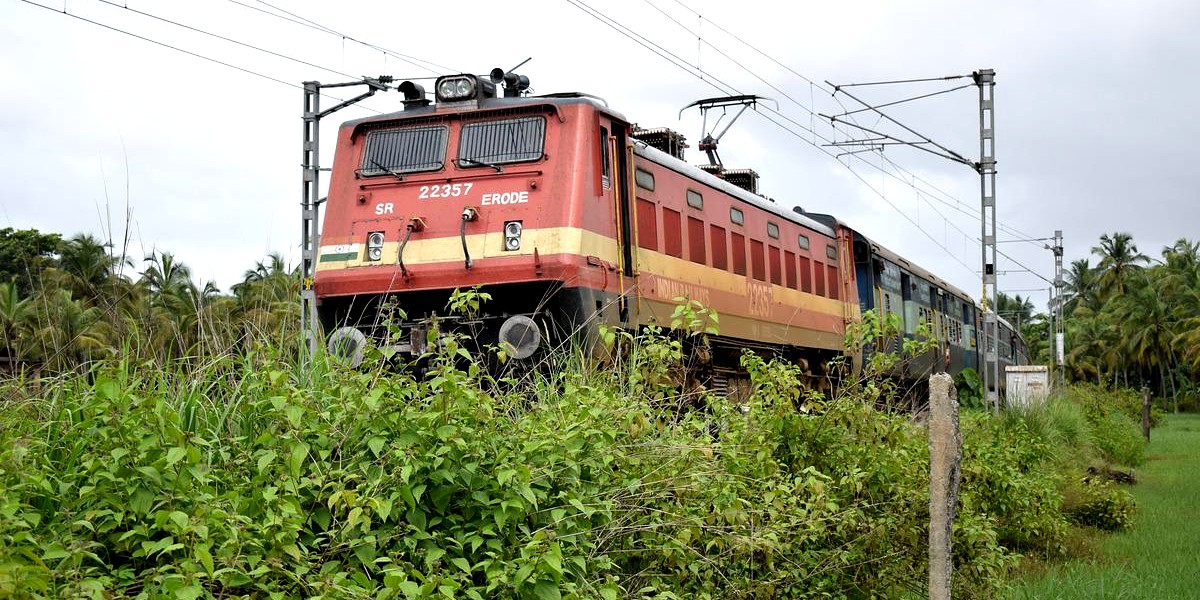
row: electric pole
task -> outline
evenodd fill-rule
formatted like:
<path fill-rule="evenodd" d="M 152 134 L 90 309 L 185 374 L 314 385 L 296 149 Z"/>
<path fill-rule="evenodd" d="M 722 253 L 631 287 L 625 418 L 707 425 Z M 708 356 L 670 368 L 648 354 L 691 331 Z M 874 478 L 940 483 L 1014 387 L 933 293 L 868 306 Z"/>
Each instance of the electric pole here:
<path fill-rule="evenodd" d="M 314 81 L 303 82 L 302 191 L 301 214 L 302 219 L 301 250 L 301 330 L 304 341 L 302 345 L 302 354 L 306 359 L 314 354 L 322 336 L 316 309 L 314 281 L 315 268 L 319 246 L 319 209 L 325 198 L 318 199 L 320 189 L 319 176 L 322 169 L 319 162 L 319 125 L 322 118 L 341 109 L 356 103 L 380 91 L 386 91 L 393 78 L 389 75 L 376 78 L 364 78 L 360 81 L 332 84 L 324 84 Z M 324 111 L 320 110 L 321 89 L 347 86 L 368 85 L 368 90 L 358 96 L 340 103 Z"/>

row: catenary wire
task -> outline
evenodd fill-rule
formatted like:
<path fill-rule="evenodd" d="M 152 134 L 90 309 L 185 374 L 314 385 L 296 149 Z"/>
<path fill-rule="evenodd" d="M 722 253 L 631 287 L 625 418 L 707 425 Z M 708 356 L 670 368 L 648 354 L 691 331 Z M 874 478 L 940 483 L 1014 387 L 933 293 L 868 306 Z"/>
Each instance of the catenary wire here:
<path fill-rule="evenodd" d="M 662 47 L 647 40 L 635 32 L 579 0 L 566 1 L 580 9 L 665 59 L 695 76 L 700 69 L 674 54 L 664 49 L 660 52 L 654 49 Z M 974 273 L 974 269 L 966 264 L 951 250 L 941 243 L 903 211 L 882 192 L 872 185 L 859 173 L 849 165 L 838 160 L 844 166 L 858 179 L 918 230 L 968 271 Z M 766 117 L 765 113 L 769 113 L 810 133 L 815 133 L 785 114 L 765 106 L 763 111 L 758 114 L 764 114 L 764 118 L 799 139 L 813 146 L 826 155 L 837 160 L 831 151 L 818 145 L 776 119 Z M 738 91 L 706 72 L 709 77 L 725 88 L 719 86 L 708 79 L 699 78 L 727 94 Z"/>
<path fill-rule="evenodd" d="M 299 16 L 264 2 L 259 3 L 285 14 L 273 12 L 236 0 L 228 0 L 233 4 L 276 18 L 309 28 L 362 46 L 377 51 L 438 75 L 456 71 L 436 63 L 394 51 L 372 43 L 362 41 L 310 20 Z"/>
<path fill-rule="evenodd" d="M 809 83 L 811 87 L 818 87 L 831 94 L 845 112 L 849 113 L 844 105 L 836 95 L 834 90 L 805 76 L 793 68 L 776 59 L 736 34 L 723 27 L 718 23 L 705 18 L 702 14 L 693 9 L 680 0 L 672 1 L 701 20 L 707 22 L 721 32 L 788 72 Z M 936 190 L 945 196 L 966 207 L 974 218 L 979 219 L 979 211 L 914 174 L 889 159 L 885 159 L 896 168 Z M 682 28 L 701 39 L 703 43 L 716 51 L 729 58 L 726 54 L 722 52 L 711 43 L 703 40 L 698 32 L 691 31 L 648 0 L 644 1 L 665 15 Z M 942 77 L 881 83 L 896 83 L 930 81 L 945 81 L 962 78 L 967 76 L 949 76 Z M 999 228 L 1018 237 L 1032 238 L 1033 236 L 1023 233 L 1016 229 L 1000 224 Z M 813 109 L 805 106 L 789 96 L 787 97 L 811 115 L 816 113 Z M 945 90 L 935 93 L 940 94 L 960 89 Z M 910 183 L 906 183 L 916 190 L 916 186 Z M 774 89 L 779 90 L 774 86 L 770 86 Z M 848 84 L 852 85 L 864 85 L 862 84 Z M 739 61 L 733 61 L 740 65 Z"/>
<path fill-rule="evenodd" d="M 880 165 L 876 165 L 860 157 L 856 156 L 859 160 L 912 188 L 917 197 L 918 204 L 923 201 L 942 219 L 944 223 L 958 232 L 966 239 L 978 243 L 980 239 L 965 231 L 938 209 L 928 198 L 932 198 L 961 213 L 973 218 L 979 219 L 979 211 L 970 207 L 952 195 L 931 184 L 893 161 L 880 152 L 879 156 L 893 168 L 910 176 L 914 180 L 907 180 Z M 895 210 L 921 231 L 927 237 L 959 263 L 970 270 L 957 256 L 954 252 L 938 241 L 926 230 L 889 200 L 884 193 L 868 184 L 869 188 L 883 199 Z M 688 33 L 697 37 L 699 43 L 704 44 L 735 64 L 741 64 L 710 42 L 704 40 L 700 33 L 692 30 L 649 0 L 643 0 L 650 6 Z M 768 55 L 731 32 L 714 23 L 715 27 L 790 72 L 810 83 L 810 87 L 820 87 L 827 89 Z M 779 93 L 811 115 L 815 114 L 813 110 L 794 98 L 789 94 L 764 79 L 746 67 L 741 67 L 750 74 Z M 811 126 L 807 127 L 784 114 L 777 111 L 773 111 L 768 107 L 764 107 L 765 111 L 772 112 L 782 119 L 787 121 L 795 126 L 808 132 L 814 136 L 814 140 L 819 137 L 827 141 L 829 140 L 817 133 Z M 598 19 L 604 17 L 614 29 L 624 30 L 620 32 L 637 42 L 642 43 L 632 36 L 643 37 L 600 12 Z M 1027 238 L 1032 237 L 1010 226 L 1000 225 L 999 228 L 1018 237 Z M 966 76 L 951 76 L 918 80 L 904 80 L 904 82 L 914 81 L 943 81 L 962 78 Z M 687 64 L 689 70 L 694 70 L 711 77 L 711 74 L 705 72 L 696 65 L 692 65 L 672 54 L 678 61 Z M 922 189 L 912 181 L 917 180 L 931 187 L 939 193 L 934 194 Z M 679 0 L 675 0 L 676 3 L 693 13 L 703 21 L 703 16 L 683 4 Z M 862 180 L 862 176 L 846 163 L 841 163 L 858 178 Z M 926 95 L 935 95 L 963 89 L 965 85 L 953 89 Z M 802 136 L 797 135 L 796 137 L 815 146 L 813 142 L 806 139 Z M 788 129 L 784 124 L 772 121 L 783 129 Z M 589 14 L 599 12 L 587 6 Z M 954 204 L 948 202 L 938 195 L 951 199 Z M 837 157 L 821 149 L 826 154 L 836 159 Z M 670 61 L 678 65 L 677 61 Z"/>
<path fill-rule="evenodd" d="M 293 88 L 304 90 L 303 86 L 224 61 L 125 30 L 60 9 L 43 5 L 31 0 L 17 0 L 21 2 L 33 6 L 115 32 L 119 33 L 222 66 Z M 377 114 L 383 114 L 383 112 L 357 103 L 354 107 Z M 324 97 L 341 102 L 346 100 L 324 93 L 320 93 Z"/>

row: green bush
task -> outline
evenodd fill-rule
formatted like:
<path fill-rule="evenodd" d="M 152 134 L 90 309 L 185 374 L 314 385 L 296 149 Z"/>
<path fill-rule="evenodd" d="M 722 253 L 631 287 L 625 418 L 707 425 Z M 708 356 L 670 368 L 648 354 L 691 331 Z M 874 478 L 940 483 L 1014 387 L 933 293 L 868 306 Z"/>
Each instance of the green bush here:
<path fill-rule="evenodd" d="M 1070 521 L 1075 524 L 1110 531 L 1124 530 L 1132 524 L 1135 508 L 1134 500 L 1129 492 L 1108 481 L 1086 481 L 1071 488 L 1064 511 Z"/>
<path fill-rule="evenodd" d="M 317 357 L 306 364 L 274 351 L 226 357 L 163 374 L 155 365 L 119 362 L 45 383 L 38 394 L 8 381 L 0 415 L 0 597 L 145 597 L 532 598 L 794 598 L 897 597 L 924 588 L 928 521 L 928 439 L 907 416 L 883 413 L 858 397 L 824 398 L 805 389 L 796 366 L 746 355 L 752 391 L 745 404 L 713 397 L 685 398 L 667 382 L 683 357 L 677 339 L 648 335 L 612 365 L 534 370 L 519 378 L 494 379 L 449 335 L 441 339 L 425 373 L 343 370 Z M 1023 423 L 974 414 L 966 418 L 961 506 L 955 524 L 956 597 L 994 598 L 1020 551 L 1055 552 L 1065 529 L 1052 461 L 1054 446 Z"/>

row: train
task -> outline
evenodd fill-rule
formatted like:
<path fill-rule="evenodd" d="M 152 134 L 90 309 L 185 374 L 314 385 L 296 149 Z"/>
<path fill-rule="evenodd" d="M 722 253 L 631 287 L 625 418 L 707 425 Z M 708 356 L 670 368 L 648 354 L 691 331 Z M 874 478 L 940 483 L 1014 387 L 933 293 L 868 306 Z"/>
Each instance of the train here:
<path fill-rule="evenodd" d="M 486 75 L 456 74 L 437 77 L 432 94 L 411 80 L 397 86 L 404 97 L 402 110 L 342 123 L 337 138 L 313 282 L 319 318 L 332 352 L 359 357 L 365 344 L 387 344 L 398 356 L 418 357 L 428 349 L 431 327 L 461 327 L 481 344 L 502 347 L 510 359 L 527 361 L 573 338 L 588 338 L 602 327 L 630 330 L 669 323 L 680 298 L 695 301 L 720 315 L 719 334 L 705 338 L 709 385 L 728 389 L 739 378 L 738 357 L 746 349 L 769 352 L 803 365 L 815 384 L 830 377 L 828 365 L 847 354 L 845 330 L 868 310 L 899 315 L 906 335 L 915 335 L 920 322 L 932 327 L 940 352 L 910 365 L 913 376 L 933 366 L 951 372 L 980 366 L 981 309 L 970 296 L 831 215 L 788 209 L 758 193 L 758 175 L 751 169 L 728 169 L 718 162 L 696 166 L 684 161 L 685 136 L 666 128 L 643 128 L 608 106 L 601 97 L 580 92 L 531 95 L 527 77 L 497 69 Z M 447 304 L 455 291 L 472 287 L 492 298 L 470 315 L 448 315 Z M 1003 320 L 999 331 L 1002 363 L 1023 364 L 1025 349 L 1018 333 Z"/>

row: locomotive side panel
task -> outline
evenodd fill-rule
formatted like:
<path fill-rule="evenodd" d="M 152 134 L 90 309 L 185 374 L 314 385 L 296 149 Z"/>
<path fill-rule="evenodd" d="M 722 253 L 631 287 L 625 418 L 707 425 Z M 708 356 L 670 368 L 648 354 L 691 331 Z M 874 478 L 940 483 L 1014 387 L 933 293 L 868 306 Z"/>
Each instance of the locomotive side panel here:
<path fill-rule="evenodd" d="M 846 322 L 858 316 L 857 295 L 849 256 L 849 242 L 827 232 L 814 230 L 743 200 L 705 178 L 686 174 L 668 166 L 660 155 L 643 152 L 637 164 L 637 229 L 641 322 L 669 323 L 678 296 L 694 299 L 719 313 L 721 336 L 762 344 L 811 348 L 841 352 Z"/>

